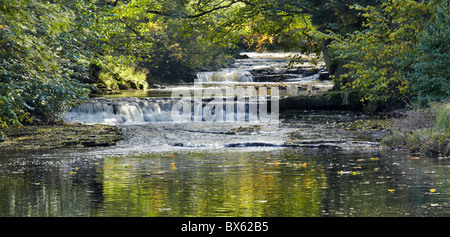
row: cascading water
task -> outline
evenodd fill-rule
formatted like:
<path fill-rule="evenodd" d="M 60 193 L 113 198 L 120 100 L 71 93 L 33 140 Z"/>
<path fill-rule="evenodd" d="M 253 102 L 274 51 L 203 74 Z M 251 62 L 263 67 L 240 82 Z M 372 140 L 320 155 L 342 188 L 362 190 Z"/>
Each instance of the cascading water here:
<path fill-rule="evenodd" d="M 168 99 L 158 99 L 144 98 L 146 99 L 130 98 L 113 99 L 105 98 L 94 98 L 78 107 L 70 110 L 64 117 L 66 122 L 76 122 L 90 124 L 111 124 L 115 125 L 120 124 L 137 124 L 150 122 L 169 121 L 171 120 L 170 113 L 172 107 L 173 101 Z"/>
<path fill-rule="evenodd" d="M 226 69 L 228 70 L 224 70 L 209 72 L 201 72 L 197 73 L 197 78 L 199 82 L 206 83 L 210 83 L 217 82 L 221 83 L 226 82 L 253 82 L 253 77 L 251 73 L 249 71 L 232 69 Z"/>
<path fill-rule="evenodd" d="M 124 139 L 118 143 L 117 149 L 122 149 L 126 152 L 133 150 L 143 151 L 170 150 L 184 148 L 205 149 L 247 147 L 279 147 L 286 143 L 288 132 L 285 127 L 271 126 L 261 120 L 261 114 L 267 117 L 273 112 L 272 101 L 275 97 L 280 97 L 292 94 L 316 92 L 323 82 L 317 81 L 317 74 L 310 77 L 297 73 L 292 74 L 286 67 L 288 61 L 287 57 L 277 58 L 270 58 L 274 55 L 265 55 L 260 59 L 258 54 L 246 59 L 237 59 L 235 63 L 231 68 L 210 72 L 198 72 L 196 83 L 192 86 L 188 84 L 169 87 L 172 98 L 140 98 L 128 97 L 114 98 L 104 97 L 91 99 L 84 104 L 67 112 L 64 118 L 66 122 L 73 122 L 91 124 L 106 124 L 115 125 L 121 128 Z M 205 97 L 206 90 L 219 90 L 221 97 Z M 265 91 L 270 94 L 266 105 L 260 94 Z M 179 113 L 187 116 L 180 122 L 173 117 Z M 278 78 L 283 78 L 281 82 L 272 80 L 274 75 Z M 182 96 L 173 98 L 178 90 Z M 274 97 L 272 91 L 279 91 L 278 95 Z M 227 94 L 229 90 L 234 91 L 231 96 Z M 192 97 L 184 101 L 186 94 Z M 314 86 L 316 90 L 305 89 Z M 250 87 L 253 92 L 246 92 Z M 323 90 L 328 90 L 325 84 Z M 256 98 L 251 93 L 257 93 Z"/>
<path fill-rule="evenodd" d="M 257 121 L 261 115 L 259 112 L 260 105 L 248 98 L 243 100 L 239 100 L 231 98 L 222 97 L 216 100 L 201 98 L 193 98 L 187 102 L 182 100 L 169 98 L 163 99 L 141 98 L 123 98 L 117 99 L 99 98 L 95 98 L 71 110 L 64 116 L 65 122 L 93 124 L 126 125 L 131 125 L 161 122 L 208 122 L 239 122 Z M 174 120 L 174 115 L 187 113 L 187 120 Z M 270 100 L 265 105 L 270 113 Z M 187 112 L 183 110 L 187 108 Z"/>

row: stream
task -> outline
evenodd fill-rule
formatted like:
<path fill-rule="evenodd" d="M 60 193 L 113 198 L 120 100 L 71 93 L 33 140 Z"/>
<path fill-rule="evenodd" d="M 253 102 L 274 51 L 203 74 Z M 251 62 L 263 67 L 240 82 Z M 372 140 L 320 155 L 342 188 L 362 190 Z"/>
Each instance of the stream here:
<path fill-rule="evenodd" d="M 298 95 L 318 95 L 332 89 L 332 82 L 321 77 L 322 68 L 303 63 L 288 67 L 290 53 L 246 53 L 248 58 L 239 59 L 229 68 L 211 72 L 199 72 L 196 82 L 157 87 L 148 91 L 130 92 L 93 98 L 79 107 L 69 111 L 64 117 L 67 122 L 90 124 L 110 124 L 120 128 L 124 138 L 115 146 L 107 147 L 62 149 L 34 152 L 14 152 L 0 151 L 0 217 L 148 217 L 216 217 L 220 216 L 241 217 L 311 217 L 410 216 L 417 217 L 450 216 L 449 179 L 450 163 L 448 159 L 437 159 L 419 156 L 382 147 L 379 142 L 382 134 L 348 130 L 332 126 L 332 123 L 363 120 L 363 116 L 349 111 L 304 111 L 297 116 L 285 116 L 278 111 L 277 104 L 280 99 Z"/>

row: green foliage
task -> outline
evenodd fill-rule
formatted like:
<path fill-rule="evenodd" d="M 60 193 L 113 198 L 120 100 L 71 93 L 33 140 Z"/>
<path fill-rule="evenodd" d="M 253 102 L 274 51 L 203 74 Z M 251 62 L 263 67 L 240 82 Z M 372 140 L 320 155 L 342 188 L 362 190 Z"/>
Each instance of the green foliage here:
<path fill-rule="evenodd" d="M 362 16 L 366 18 L 362 30 L 353 32 L 344 36 L 332 33 L 328 36 L 334 40 L 329 47 L 336 57 L 344 61 L 346 72 L 336 80 L 344 86 L 340 89 L 346 90 L 350 89 L 360 91 L 361 101 L 373 105 L 375 110 L 378 105 L 395 104 L 409 96 L 410 91 L 409 74 L 412 69 L 411 65 L 417 61 L 417 36 L 423 29 L 424 22 L 430 13 L 430 4 L 417 2 L 409 0 L 389 0 L 378 6 L 363 7 L 356 5 L 351 8 L 363 11 Z"/>
<path fill-rule="evenodd" d="M 410 79 L 411 83 L 413 100 L 422 103 L 422 104 L 435 101 L 444 101 L 450 97 L 450 9 L 450 2 L 446 0 L 436 1 L 432 6 L 433 14 L 431 18 L 425 25 L 424 31 L 418 35 L 418 57 L 413 66 L 414 71 L 411 75 Z"/>
<path fill-rule="evenodd" d="M 10 0 L 2 2 L 0 9 L 0 59 L 0 126 L 4 128 L 10 125 L 19 126 L 23 123 L 40 122 L 47 122 L 57 120 L 60 114 L 64 112 L 68 107 L 73 106 L 83 101 L 87 96 L 88 91 L 86 87 L 72 77 L 77 69 L 78 76 L 82 76 L 88 65 L 84 55 L 78 51 L 71 30 L 75 26 L 71 23 L 75 17 L 73 12 L 61 5 L 38 1 L 22 0 Z"/>
<path fill-rule="evenodd" d="M 118 63 L 118 62 L 111 61 L 106 65 L 105 69 L 100 72 L 98 77 L 99 81 L 96 85 L 99 88 L 110 90 L 126 90 L 131 89 L 146 90 L 148 87 L 147 76 L 147 72 L 141 68 L 141 70 L 137 69 L 133 66 Z"/>
<path fill-rule="evenodd" d="M 192 17 L 187 16 L 196 15 L 196 10 L 190 3 L 143 0 L 140 1 L 115 1 L 105 14 L 97 18 L 99 33 L 105 37 L 99 40 L 102 53 L 99 57 L 100 65 L 109 57 L 114 57 L 126 64 L 132 64 L 139 68 L 145 68 L 148 72 L 148 80 L 154 82 L 158 81 L 167 82 L 177 82 L 183 80 L 186 76 L 195 75 L 195 71 L 201 68 L 216 68 L 227 64 L 227 50 L 234 44 L 233 34 L 222 34 L 220 38 L 211 36 L 216 32 L 214 28 L 224 20 L 219 16 L 224 12 L 216 12 L 215 15 Z"/>

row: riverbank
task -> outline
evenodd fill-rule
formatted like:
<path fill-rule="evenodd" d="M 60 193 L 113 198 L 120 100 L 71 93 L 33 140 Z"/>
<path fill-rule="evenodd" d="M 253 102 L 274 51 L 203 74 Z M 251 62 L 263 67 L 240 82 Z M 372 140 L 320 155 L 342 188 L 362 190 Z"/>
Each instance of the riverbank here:
<path fill-rule="evenodd" d="M 3 130 L 3 131 L 7 137 L 0 140 L 0 150 L 39 150 L 65 148 L 93 147 L 110 146 L 115 145 L 122 137 L 120 131 L 117 127 L 104 125 L 92 125 L 74 124 L 48 125 L 40 125 L 26 126 L 19 128 L 12 128 Z"/>
<path fill-rule="evenodd" d="M 399 149 L 406 149 L 413 153 L 420 154 L 424 154 L 428 156 L 442 158 L 450 158 L 450 102 L 445 103 L 436 103 L 426 107 L 412 109 L 406 112 L 404 116 L 393 121 L 392 128 L 393 126 L 392 132 L 381 141 L 383 145 Z"/>

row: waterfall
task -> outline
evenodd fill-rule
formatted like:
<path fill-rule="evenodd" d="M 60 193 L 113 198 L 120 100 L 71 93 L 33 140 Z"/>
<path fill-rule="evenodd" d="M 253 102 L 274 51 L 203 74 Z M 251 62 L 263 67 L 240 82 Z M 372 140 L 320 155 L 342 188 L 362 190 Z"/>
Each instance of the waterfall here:
<path fill-rule="evenodd" d="M 157 122 L 243 122 L 258 122 L 261 116 L 267 116 L 259 112 L 262 105 L 266 114 L 266 103 L 258 104 L 262 101 L 253 100 L 248 97 L 241 96 L 239 99 L 223 97 L 213 99 L 209 98 L 194 98 L 186 101 L 179 98 L 134 98 L 128 97 L 115 99 L 109 98 L 93 98 L 81 105 L 68 111 L 63 118 L 66 122 L 73 123 L 123 125 L 152 123 Z M 180 115 L 183 116 L 182 120 L 177 119 Z"/>
<path fill-rule="evenodd" d="M 204 83 L 219 82 L 253 82 L 253 78 L 252 74 L 248 71 L 242 70 L 231 69 L 229 70 L 225 70 L 209 72 L 201 72 L 197 73 L 197 77 L 199 81 L 200 82 Z"/>
<path fill-rule="evenodd" d="M 64 117 L 65 122 L 75 122 L 91 124 L 97 123 L 104 124 L 133 124 L 149 122 L 171 121 L 170 111 L 172 107 L 173 101 L 166 99 L 149 99 L 127 98 L 118 99 L 96 98 L 68 111 Z"/>

